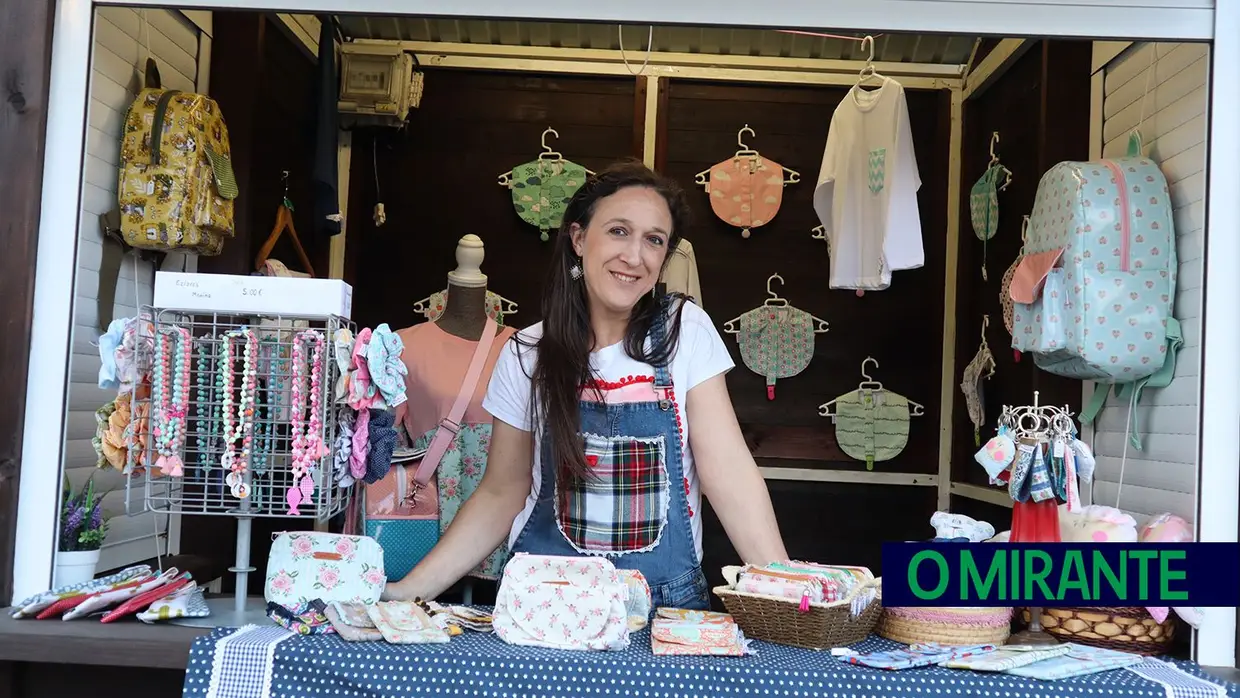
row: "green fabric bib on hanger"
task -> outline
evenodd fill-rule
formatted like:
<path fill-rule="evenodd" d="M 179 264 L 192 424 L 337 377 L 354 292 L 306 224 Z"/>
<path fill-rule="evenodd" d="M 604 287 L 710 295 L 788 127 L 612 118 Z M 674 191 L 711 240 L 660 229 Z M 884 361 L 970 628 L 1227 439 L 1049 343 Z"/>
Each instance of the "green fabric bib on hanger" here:
<path fill-rule="evenodd" d="M 514 208 L 522 220 L 540 229 L 540 239 L 545 242 L 550 239 L 550 231 L 559 229 L 568 203 L 586 180 L 588 173 L 584 167 L 568 160 L 539 159 L 513 167 L 511 177 L 511 189 Z"/>
<path fill-rule="evenodd" d="M 900 454 L 907 444 L 910 421 L 909 401 L 904 397 L 886 390 L 857 390 L 836 399 L 836 438 L 841 450 L 852 458 L 865 461 L 868 470 L 873 470 L 874 462 L 890 460 Z"/>

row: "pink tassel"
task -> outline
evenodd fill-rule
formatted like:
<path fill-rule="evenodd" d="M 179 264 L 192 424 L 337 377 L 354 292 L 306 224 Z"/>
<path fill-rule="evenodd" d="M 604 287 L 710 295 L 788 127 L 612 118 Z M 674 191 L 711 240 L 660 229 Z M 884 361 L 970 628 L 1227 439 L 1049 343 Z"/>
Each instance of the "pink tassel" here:
<path fill-rule="evenodd" d="M 155 467 L 159 470 L 161 474 L 166 475 L 168 474 L 168 461 L 167 457 L 162 455 L 155 461 Z"/>
<path fill-rule="evenodd" d="M 183 477 L 183 461 L 179 456 L 174 455 L 167 459 L 169 465 L 169 469 L 165 474 L 169 475 L 172 477 Z"/>
<path fill-rule="evenodd" d="M 291 516 L 299 516 L 300 514 L 297 508 L 302 500 L 302 492 L 296 487 L 290 487 L 286 495 L 286 500 L 290 507 L 288 514 Z"/>
<path fill-rule="evenodd" d="M 807 613 L 810 609 L 810 600 L 808 592 L 803 594 L 799 607 L 799 611 L 802 613 Z"/>

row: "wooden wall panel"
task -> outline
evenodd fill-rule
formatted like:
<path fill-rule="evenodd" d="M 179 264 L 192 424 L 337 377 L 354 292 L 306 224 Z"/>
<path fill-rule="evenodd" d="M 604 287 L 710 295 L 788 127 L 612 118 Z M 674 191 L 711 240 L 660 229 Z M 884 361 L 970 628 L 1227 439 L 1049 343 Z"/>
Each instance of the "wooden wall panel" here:
<path fill-rule="evenodd" d="M 955 383 L 979 347 L 983 314 L 989 314 L 990 322 L 986 337 L 997 364 L 995 375 L 983 384 L 987 421 L 979 436 L 983 442 L 993 435 L 1001 405 L 1030 405 L 1037 390 L 1042 404 L 1068 405 L 1075 414 L 1080 409 L 1082 382 L 1040 371 L 1027 353 L 1016 362 L 1009 334 L 1003 325 L 1000 295 L 1002 277 L 1019 253 L 1022 216 L 1031 212 L 1040 176 L 1058 161 L 1089 159 L 1089 118 L 1081 106 L 1089 103 L 1090 42 L 1039 42 L 979 96 L 965 103 L 962 156 L 961 223 L 959 241 Z M 969 217 L 969 190 L 988 165 L 991 134 L 997 130 L 1001 136 L 995 152 L 1015 176 L 1011 185 L 999 195 L 998 233 L 985 246 L 976 238 Z M 956 389 L 953 416 L 953 480 L 986 486 L 989 478 L 973 459 L 977 447 L 962 391 Z M 988 280 L 980 276 L 984 250 Z"/>
<path fill-rule="evenodd" d="M 228 125 L 233 162 L 240 191 L 236 204 L 236 237 L 227 242 L 221 256 L 200 258 L 199 271 L 242 275 L 252 271 L 255 258 L 274 225 L 277 209 L 284 194 L 283 171 L 289 171 L 288 194 L 294 206 L 294 223 L 318 277 L 327 277 L 330 240 L 313 235 L 311 199 L 315 117 L 313 95 L 316 76 L 314 64 L 288 34 L 280 29 L 273 15 L 250 12 L 215 12 L 214 17 L 214 45 L 229 49 L 212 51 L 211 95 L 219 104 Z M 291 270 L 304 271 L 286 232 L 269 256 L 285 263 Z"/>
<path fill-rule="evenodd" d="M 659 167 L 688 190 L 695 217 L 689 234 L 697 257 L 705 308 L 718 326 L 763 302 L 767 277 L 778 272 L 786 283 L 772 287 L 792 304 L 830 323 L 830 332 L 817 335 L 814 359 L 801 375 L 777 381 L 775 401 L 767 400 L 764 378 L 744 367 L 734 336 L 724 335 L 738 368 L 729 375 L 729 386 L 740 420 L 759 458 L 813 461 L 796 466 L 862 470 L 866 465 L 839 452 L 830 420 L 818 416 L 817 406 L 857 386 L 862 359 L 872 355 L 881 365 L 870 372 L 888 388 L 926 406 L 926 416 L 913 418 L 909 445 L 899 457 L 875 466 L 881 471 L 931 473 L 937 470 L 939 372 L 927 369 L 940 360 L 946 208 L 946 143 L 938 138 L 941 121 L 947 118 L 936 93 L 908 92 L 910 111 L 923 185 L 919 197 L 927 262 L 922 269 L 898 272 L 890 289 L 858 297 L 852 292 L 827 288 L 828 260 L 825 243 L 810 236 L 818 221 L 812 207 L 812 195 L 833 110 L 847 91 L 839 88 L 734 85 L 671 81 L 665 133 L 666 155 Z M 758 133 L 745 142 L 770 158 L 801 173 L 801 183 L 786 185 L 780 210 L 771 223 L 753 230 L 748 240 L 713 213 L 702 187 L 694 184 L 694 175 L 736 151 L 737 131 L 746 123 Z"/>
<path fill-rule="evenodd" d="M 695 216 L 687 238 L 694 244 L 705 308 L 721 332 L 724 323 L 763 302 L 766 279 L 777 272 L 787 283 L 773 288 L 792 304 L 830 323 L 830 332 L 816 336 L 814 359 L 802 374 L 776 382 L 776 400 L 767 400 L 764 378 L 744 367 L 734 335 L 724 335 L 737 367 L 727 376 L 731 397 L 752 451 L 761 466 L 865 471 L 865 465 L 839 450 L 831 421 L 818 416 L 817 406 L 857 387 L 862 359 L 872 355 L 881 365 L 870 373 L 888 388 L 926 406 L 925 415 L 912 418 L 908 446 L 896 459 L 875 464 L 875 471 L 932 474 L 938 469 L 940 371 L 946 237 L 947 168 L 950 103 L 945 92 L 907 91 L 915 148 L 923 184 L 919 195 L 926 263 L 922 269 L 896 272 L 891 288 L 857 297 L 854 292 L 827 288 L 829 262 L 825 243 L 810 236 L 818 221 L 812 207 L 812 196 L 833 111 L 847 92 L 846 88 L 725 84 L 669 80 L 666 112 L 661 115 L 657 166 L 687 190 Z M 935 488 L 768 481 L 789 552 L 809 559 L 879 565 L 877 541 L 931 538 L 928 521 L 935 508 Z M 713 214 L 706 194 L 693 176 L 737 151 L 737 130 L 747 124 L 757 132 L 745 144 L 802 175 L 802 182 L 785 186 L 780 210 L 770 224 L 754 229 L 749 239 Z M 709 575 L 737 561 L 723 530 L 709 512 L 706 519 L 704 565 Z M 847 536 L 825 533 L 846 524 L 853 528 Z"/>
<path fill-rule="evenodd" d="M 539 231 L 521 220 L 513 209 L 510 190 L 497 185 L 497 175 L 539 155 L 541 133 L 550 126 L 560 137 L 549 136 L 547 145 L 594 171 L 620 158 L 640 157 L 641 140 L 634 137 L 637 93 L 633 79 L 428 69 L 423 105 L 411 113 L 408 126 L 401 130 L 359 130 L 354 138 L 346 276 L 354 286 L 354 318 L 362 327 L 386 322 L 395 330 L 423 320 L 413 310 L 413 303 L 447 287 L 446 274 L 455 267 L 455 248 L 460 237 L 473 232 L 484 240 L 486 256 L 482 266 L 491 290 L 520 304 L 510 323 L 521 328 L 539 321 L 541 290 L 553 243 L 539 241 Z M 376 228 L 370 214 L 379 199 L 385 204 L 387 224 Z M 376 199 L 376 161 L 380 196 Z"/>
<path fill-rule="evenodd" d="M 6 602 L 12 594 L 14 556 L 25 411 L 25 388 L 30 349 L 34 281 L 46 134 L 54 3 L 50 0 L 26 0 L 22 2 L 0 2 L 0 75 L 5 76 L 3 100 L 0 110 L 0 198 L 5 215 L 0 225 L 5 252 L 0 258 L 0 380 L 10 391 L 8 398 L 0 402 L 0 597 Z"/>

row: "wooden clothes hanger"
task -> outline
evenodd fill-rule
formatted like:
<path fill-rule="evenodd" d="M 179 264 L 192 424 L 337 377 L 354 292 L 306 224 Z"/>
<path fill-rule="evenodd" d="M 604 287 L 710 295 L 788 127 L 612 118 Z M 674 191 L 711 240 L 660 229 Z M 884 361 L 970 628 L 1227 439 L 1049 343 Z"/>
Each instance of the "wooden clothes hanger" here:
<path fill-rule="evenodd" d="M 306 272 L 313 278 L 315 274 L 313 267 L 296 231 L 292 215 L 293 207 L 288 197 L 288 181 L 289 173 L 286 169 L 282 174 L 285 190 L 283 199 L 278 209 L 275 223 L 267 239 L 261 248 L 256 258 L 255 271 L 261 271 L 282 234 L 287 228 L 298 256 L 303 265 Z"/>
<path fill-rule="evenodd" d="M 787 300 L 776 293 L 771 287 L 772 282 L 777 280 L 782 284 L 785 280 L 777 273 L 769 276 L 765 287 L 769 296 L 760 307 L 791 307 Z M 814 323 L 814 334 L 829 332 L 829 323 L 815 316 L 810 315 Z M 724 323 L 724 331 L 729 334 L 739 334 L 740 329 L 734 326 L 745 316 L 741 315 Z"/>
<path fill-rule="evenodd" d="M 855 392 L 869 391 L 878 392 L 885 390 L 881 382 L 876 381 L 866 372 L 866 365 L 872 362 L 876 368 L 880 367 L 878 361 L 868 355 L 862 362 L 861 373 L 863 379 L 859 384 Z M 825 417 L 833 417 L 837 416 L 829 409 L 841 398 L 837 398 L 819 406 L 819 415 Z M 909 412 L 910 416 L 923 416 L 925 409 L 923 405 L 905 398 L 911 408 Z"/>
<path fill-rule="evenodd" d="M 757 159 L 762 157 L 758 150 L 751 148 L 743 142 L 742 138 L 746 132 L 752 136 L 756 136 L 756 132 L 746 123 L 737 133 L 737 142 L 738 148 L 732 159 L 744 158 Z M 787 175 L 784 185 L 800 182 L 801 177 L 800 173 L 787 167 L 779 165 Z M 698 185 L 707 185 L 710 172 L 710 168 L 696 174 L 695 181 Z"/>

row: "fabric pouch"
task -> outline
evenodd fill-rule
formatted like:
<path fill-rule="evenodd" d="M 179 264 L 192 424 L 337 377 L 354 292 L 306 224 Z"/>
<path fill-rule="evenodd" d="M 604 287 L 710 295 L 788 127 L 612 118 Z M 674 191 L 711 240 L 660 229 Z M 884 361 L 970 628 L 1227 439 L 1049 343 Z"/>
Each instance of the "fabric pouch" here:
<path fill-rule="evenodd" d="M 1144 660 L 1141 656 L 1124 652 L 1069 643 L 1066 653 L 1028 665 L 1011 668 L 1003 672 L 1008 674 L 1041 680 L 1056 680 L 1091 674 L 1138 664 Z"/>
<path fill-rule="evenodd" d="M 813 575 L 792 573 L 766 568 L 756 568 L 748 571 L 740 576 L 735 587 L 738 592 L 772 596 L 810 603 L 839 600 L 839 586 L 836 581 Z"/>
<path fill-rule="evenodd" d="M 365 641 L 380 641 L 384 639 L 382 634 L 370 619 L 365 607 L 360 604 L 343 604 L 336 601 L 327 605 L 323 612 L 338 635 L 344 640 L 352 642 Z"/>
<path fill-rule="evenodd" d="M 741 656 L 750 653 L 747 641 L 739 627 L 730 618 L 724 623 L 717 619 L 707 620 L 676 619 L 657 616 L 652 623 L 651 636 L 651 649 L 655 656 L 682 655 Z"/>
<path fill-rule="evenodd" d="M 264 600 L 290 608 L 318 599 L 325 603 L 333 601 L 372 603 L 378 601 L 386 581 L 383 550 L 373 538 L 308 531 L 282 533 L 277 536 L 269 552 Z"/>
<path fill-rule="evenodd" d="M 57 601 L 66 598 L 109 590 L 150 575 L 153 569 L 148 565 L 136 565 L 111 575 L 74 584 L 63 586 L 34 595 L 15 604 L 10 611 L 10 616 L 16 619 L 34 617 Z"/>
<path fill-rule="evenodd" d="M 991 479 L 995 479 L 1014 462 L 1016 454 L 1016 443 L 1006 434 L 1000 433 L 990 439 L 974 456 L 976 462 L 981 465 Z"/>
<path fill-rule="evenodd" d="M 450 641 L 449 635 L 435 623 L 425 611 L 414 602 L 396 602 L 378 602 L 365 607 L 371 620 L 387 642 L 395 644 L 442 644 Z"/>
<path fill-rule="evenodd" d="M 210 611 L 205 599 L 201 588 L 197 587 L 196 583 L 191 583 L 185 587 L 162 599 L 156 601 L 147 608 L 136 615 L 139 620 L 148 623 L 176 618 L 201 618 L 210 616 Z"/>
<path fill-rule="evenodd" d="M 510 644 L 572 650 L 623 650 L 629 646 L 630 636 L 626 608 L 628 588 L 609 559 L 594 557 L 552 556 L 515 553 L 506 565 L 496 598 L 493 626 L 498 638 Z"/>
<path fill-rule="evenodd" d="M 648 582 L 640 571 L 623 569 L 618 571 L 628 588 L 628 599 L 626 603 L 626 610 L 630 632 L 634 632 L 643 628 L 647 625 L 652 611 L 652 595 Z"/>
<path fill-rule="evenodd" d="M 942 645 L 935 643 L 919 643 L 901 649 L 863 654 L 844 655 L 840 657 L 841 661 L 885 670 L 898 670 L 935 665 L 948 661 L 993 652 L 998 648 L 993 644 L 955 647 Z"/>
<path fill-rule="evenodd" d="M 1008 645 L 1000 648 L 993 652 L 963 657 L 955 657 L 942 663 L 943 667 L 983 671 L 1002 672 L 1012 668 L 1023 666 L 1065 654 L 1070 650 L 1070 644 L 1047 646 L 1023 645 Z"/>
<path fill-rule="evenodd" d="M 176 577 L 180 572 L 175 568 L 170 568 L 160 575 L 152 577 L 134 585 L 123 586 L 110 590 L 93 594 L 81 603 L 70 609 L 62 616 L 62 620 L 72 620 L 88 616 L 95 612 L 111 607 L 137 595 L 145 593 L 161 585 L 166 584 Z"/>
<path fill-rule="evenodd" d="M 932 515 L 930 522 L 935 529 L 937 538 L 955 538 L 962 537 L 970 542 L 982 542 L 994 536 L 995 531 L 992 525 L 961 514 L 952 514 L 947 512 L 939 511 Z"/>
<path fill-rule="evenodd" d="M 326 607 L 322 601 L 313 600 L 290 607 L 286 607 L 276 602 L 269 602 L 266 609 L 267 615 L 274 623 L 290 631 L 300 635 L 315 635 L 334 634 L 335 630 L 324 612 Z"/>
<path fill-rule="evenodd" d="M 1078 475 L 1084 482 L 1092 482 L 1096 462 L 1092 451 L 1088 445 L 1079 439 L 1074 439 L 1071 445 L 1075 456 L 1075 468 Z"/>

